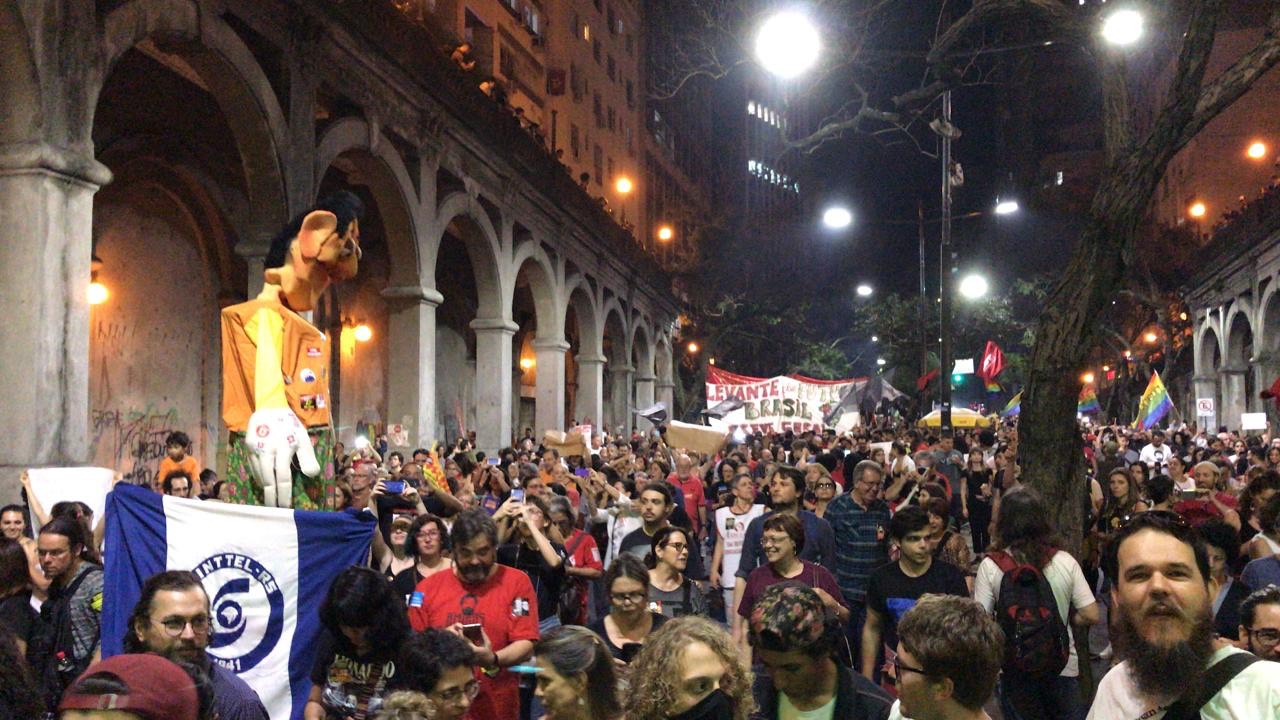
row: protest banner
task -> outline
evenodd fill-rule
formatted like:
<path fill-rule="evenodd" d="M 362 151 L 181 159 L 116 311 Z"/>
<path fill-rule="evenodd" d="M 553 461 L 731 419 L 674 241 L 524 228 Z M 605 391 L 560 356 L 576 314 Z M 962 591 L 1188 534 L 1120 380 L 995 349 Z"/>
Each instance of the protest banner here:
<path fill-rule="evenodd" d="M 707 372 L 706 391 L 706 407 L 713 407 L 730 398 L 742 400 L 743 406 L 728 413 L 714 425 L 733 431 L 741 428 L 746 433 L 821 432 L 828 426 L 842 433 L 860 423 L 859 413 L 855 410 L 838 411 L 851 392 L 865 386 L 870 378 L 854 378 L 834 380 L 819 380 L 798 375 L 763 378 L 740 375 L 711 366 Z M 881 395 L 891 401 L 902 394 L 883 381 Z M 824 424 L 824 417 L 831 421 Z"/>

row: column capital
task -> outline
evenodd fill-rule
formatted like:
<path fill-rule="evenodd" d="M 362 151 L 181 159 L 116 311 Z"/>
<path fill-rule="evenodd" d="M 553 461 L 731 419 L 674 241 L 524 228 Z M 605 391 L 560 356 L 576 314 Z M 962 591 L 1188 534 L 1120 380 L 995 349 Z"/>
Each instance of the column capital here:
<path fill-rule="evenodd" d="M 519 326 L 509 320 L 501 318 L 477 318 L 468 325 L 478 333 L 487 332 L 500 332 L 509 335 L 513 335 L 519 330 Z"/>
<path fill-rule="evenodd" d="M 655 386 L 660 389 L 669 389 L 673 390 L 675 388 L 675 384 L 672 382 L 660 382 Z"/>
<path fill-rule="evenodd" d="M 570 344 L 566 341 L 560 338 L 550 338 L 542 339 L 536 338 L 530 343 L 536 352 L 541 352 L 548 351 L 552 352 L 565 353 L 571 348 Z"/>
<path fill-rule="evenodd" d="M 651 373 L 644 373 L 642 374 L 637 374 L 634 379 L 636 383 L 643 382 L 653 382 L 657 380 L 657 376 Z"/>
<path fill-rule="evenodd" d="M 635 372 L 635 367 L 628 365 L 619 365 L 621 366 L 616 366 L 609 369 L 610 373 L 615 375 L 624 374 L 629 374 Z"/>
<path fill-rule="evenodd" d="M 582 365 L 588 365 L 593 364 L 598 365 L 602 365 L 607 362 L 607 358 L 602 355 L 586 355 L 580 354 L 575 357 L 577 364 Z"/>
<path fill-rule="evenodd" d="M 1219 378 L 1215 375 L 1197 375 L 1192 378 L 1193 382 L 1200 383 L 1216 383 Z"/>
<path fill-rule="evenodd" d="M 1248 371 L 1248 367 L 1221 367 L 1218 372 L 1223 375 L 1245 375 Z"/>
<path fill-rule="evenodd" d="M 440 306 L 444 299 L 436 289 L 419 286 L 407 285 L 384 288 L 380 293 L 382 297 L 391 300 L 401 300 L 416 301 L 434 307 Z"/>
<path fill-rule="evenodd" d="M 113 175 L 107 167 L 89 154 L 43 142 L 18 142 L 0 145 L 0 175 L 7 175 L 42 171 L 59 175 L 79 183 L 91 186 L 95 190 L 111 182 Z"/>

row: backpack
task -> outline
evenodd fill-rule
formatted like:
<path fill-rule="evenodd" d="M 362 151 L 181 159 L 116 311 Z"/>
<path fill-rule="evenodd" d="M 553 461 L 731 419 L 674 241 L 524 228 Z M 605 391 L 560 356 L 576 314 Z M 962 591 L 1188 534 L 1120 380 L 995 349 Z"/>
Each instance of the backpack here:
<path fill-rule="evenodd" d="M 995 616 L 1005 636 L 1005 656 L 1003 668 L 1007 672 L 1017 672 L 1020 676 L 1041 677 L 1057 676 L 1065 667 L 1070 657 L 1070 640 L 1067 627 L 1060 615 L 1052 589 L 1041 569 L 1029 564 L 1019 564 L 1007 552 L 994 552 L 989 555 L 1003 573 L 995 605 Z"/>
<path fill-rule="evenodd" d="M 579 581 L 575 578 L 565 577 L 561 589 L 557 609 L 557 614 L 562 624 L 580 624 L 583 595 Z M 584 531 L 566 550 L 566 564 L 570 561 L 576 551 L 589 535 Z"/>
<path fill-rule="evenodd" d="M 39 620 L 34 626 L 28 648 L 27 657 L 43 693 L 46 704 L 51 710 L 56 707 L 67 687 L 88 668 L 92 659 L 92 653 L 80 660 L 74 659 L 74 640 L 71 615 L 71 601 L 83 581 L 90 575 L 101 570 L 92 568 L 82 573 L 68 586 L 42 605 Z"/>

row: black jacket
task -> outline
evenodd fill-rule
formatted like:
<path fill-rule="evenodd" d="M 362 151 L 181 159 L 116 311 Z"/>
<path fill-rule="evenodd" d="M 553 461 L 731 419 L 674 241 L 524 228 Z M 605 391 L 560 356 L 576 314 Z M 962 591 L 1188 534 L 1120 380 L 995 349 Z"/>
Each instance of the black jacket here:
<path fill-rule="evenodd" d="M 836 703 L 833 717 L 842 720 L 888 720 L 894 699 L 886 692 L 849 667 L 836 663 L 837 675 Z M 766 673 L 761 673 L 761 716 L 767 720 L 777 720 L 779 716 L 779 708 L 780 696 Z"/>

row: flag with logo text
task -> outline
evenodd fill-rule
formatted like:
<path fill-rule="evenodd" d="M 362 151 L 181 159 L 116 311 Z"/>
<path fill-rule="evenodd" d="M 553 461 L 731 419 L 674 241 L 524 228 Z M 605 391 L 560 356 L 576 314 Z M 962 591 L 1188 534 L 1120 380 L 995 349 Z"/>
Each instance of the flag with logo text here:
<path fill-rule="evenodd" d="M 120 484 L 108 495 L 105 520 L 106 540 L 102 646 L 104 657 L 121 653 L 131 611 L 139 598 L 144 581 L 164 570 L 191 570 L 200 578 L 211 602 L 210 642 L 207 651 L 212 661 L 236 673 L 257 692 L 272 720 L 301 719 L 310 687 L 310 673 L 319 626 L 318 610 L 334 577 L 347 567 L 365 562 L 376 523 L 369 513 L 299 511 L 165 497 L 140 487 Z"/>

